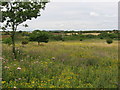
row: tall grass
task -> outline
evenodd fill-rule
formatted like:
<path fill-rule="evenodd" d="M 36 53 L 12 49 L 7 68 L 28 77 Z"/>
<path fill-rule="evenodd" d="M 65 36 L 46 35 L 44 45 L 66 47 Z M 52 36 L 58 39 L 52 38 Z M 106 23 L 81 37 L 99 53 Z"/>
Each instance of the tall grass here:
<path fill-rule="evenodd" d="M 11 57 L 11 47 L 6 46 L 8 45 L 3 44 L 3 58 L 4 56 L 3 65 L 3 79 L 2 84 L 3 82 L 3 88 L 117 88 L 118 86 L 118 65 L 117 67 L 118 59 L 118 50 L 117 41 L 109 45 L 103 40 L 95 40 L 87 41 L 87 40 L 82 42 L 78 41 L 72 41 L 64 42 L 60 41 L 54 42 L 50 42 L 43 45 L 45 46 L 38 46 L 36 42 L 31 42 L 27 45 L 25 47 L 21 47 L 19 43 L 15 46 L 17 46 L 18 58 L 17 60 L 13 60 Z"/>

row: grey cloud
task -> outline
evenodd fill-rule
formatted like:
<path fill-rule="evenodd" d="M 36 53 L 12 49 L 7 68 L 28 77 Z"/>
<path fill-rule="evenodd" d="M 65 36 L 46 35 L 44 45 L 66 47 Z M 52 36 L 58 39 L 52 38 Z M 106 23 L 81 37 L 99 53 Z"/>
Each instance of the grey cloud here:
<path fill-rule="evenodd" d="M 48 4 L 47 5 L 45 11 L 42 11 L 41 13 L 41 17 L 40 17 L 36 19 L 31 20 L 33 21 L 29 21 L 25 22 L 29 25 L 29 30 L 34 29 L 67 29 L 100 29 L 112 29 L 116 28 L 117 30 L 117 4 L 115 1 L 114 3 L 108 2 L 107 3 L 103 2 L 104 3 L 100 2 L 69 2 L 53 2 Z M 21 28 L 23 27 L 19 27 L 19 29 Z M 90 14 L 91 12 L 91 16 Z"/>

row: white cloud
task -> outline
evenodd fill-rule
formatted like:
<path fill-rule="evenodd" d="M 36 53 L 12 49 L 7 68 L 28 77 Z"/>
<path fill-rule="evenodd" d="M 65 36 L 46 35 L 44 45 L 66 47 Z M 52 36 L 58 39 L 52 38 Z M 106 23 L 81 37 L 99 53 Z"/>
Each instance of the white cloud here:
<path fill-rule="evenodd" d="M 99 14 L 95 12 L 90 12 L 90 16 L 99 16 Z"/>

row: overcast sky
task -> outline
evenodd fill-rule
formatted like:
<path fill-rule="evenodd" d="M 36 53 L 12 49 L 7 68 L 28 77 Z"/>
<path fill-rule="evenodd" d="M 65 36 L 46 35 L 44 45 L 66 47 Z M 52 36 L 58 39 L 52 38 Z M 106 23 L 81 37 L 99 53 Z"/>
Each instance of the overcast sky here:
<path fill-rule="evenodd" d="M 61 0 L 57 1 L 59 0 L 54 0 L 52 1 L 46 5 L 46 7 L 44 11 L 41 11 L 41 16 L 36 19 L 32 19 L 30 22 L 29 19 L 26 23 L 30 26 L 28 28 L 24 28 L 20 26 L 18 29 L 19 30 L 34 30 L 38 29 L 47 30 L 82 30 L 101 29 L 118 29 L 118 4 L 117 0 L 103 0 L 96 2 L 94 1 L 96 0 L 74 0 L 74 2 L 70 0 Z"/>

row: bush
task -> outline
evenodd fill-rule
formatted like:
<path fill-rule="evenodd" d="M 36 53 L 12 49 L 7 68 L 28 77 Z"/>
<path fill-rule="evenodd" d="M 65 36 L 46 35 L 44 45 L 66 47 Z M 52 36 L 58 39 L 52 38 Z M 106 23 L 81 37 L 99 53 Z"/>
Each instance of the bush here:
<path fill-rule="evenodd" d="M 57 41 L 63 40 L 62 35 L 54 35 L 52 38 Z"/>
<path fill-rule="evenodd" d="M 106 38 L 117 39 L 118 38 L 118 34 L 114 33 L 102 33 L 99 35 L 97 36 L 101 38 Z"/>
<path fill-rule="evenodd" d="M 105 41 L 109 44 L 113 43 L 112 39 L 108 39 Z"/>
<path fill-rule="evenodd" d="M 22 41 L 21 44 L 24 45 L 28 44 L 28 41 L 26 40 L 24 41 Z"/>
<path fill-rule="evenodd" d="M 105 39 L 102 37 L 100 37 L 100 39 Z"/>
<path fill-rule="evenodd" d="M 85 37 L 89 39 L 90 38 L 95 38 L 97 36 L 93 35 L 88 34 L 90 35 L 85 35 Z"/>
<path fill-rule="evenodd" d="M 83 39 L 80 39 L 80 41 L 83 41 Z"/>
<path fill-rule="evenodd" d="M 39 46 L 39 43 L 43 42 L 48 43 L 49 39 L 49 33 L 44 31 L 37 30 L 33 31 L 30 35 L 29 40 L 32 41 L 37 41 L 38 43 Z"/>
<path fill-rule="evenodd" d="M 3 43 L 10 45 L 12 44 L 12 39 L 10 38 L 5 38 L 3 41 Z"/>

